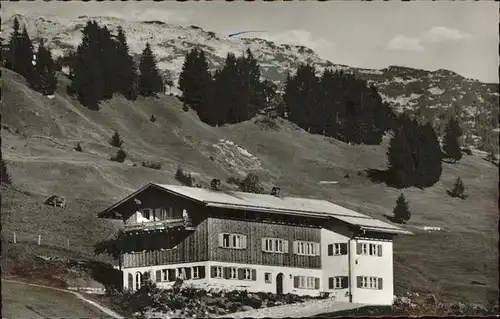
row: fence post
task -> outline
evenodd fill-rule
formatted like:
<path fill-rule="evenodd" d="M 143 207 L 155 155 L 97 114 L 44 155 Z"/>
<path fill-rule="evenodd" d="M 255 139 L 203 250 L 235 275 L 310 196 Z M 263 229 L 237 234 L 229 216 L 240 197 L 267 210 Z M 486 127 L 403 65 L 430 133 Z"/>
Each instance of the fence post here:
<path fill-rule="evenodd" d="M 41 243 L 41 236 L 39 233 L 38 238 L 38 244 L 40 247 Z"/>
<path fill-rule="evenodd" d="M 17 242 L 16 238 L 16 234 L 14 231 L 13 236 L 13 243 L 16 244 Z"/>

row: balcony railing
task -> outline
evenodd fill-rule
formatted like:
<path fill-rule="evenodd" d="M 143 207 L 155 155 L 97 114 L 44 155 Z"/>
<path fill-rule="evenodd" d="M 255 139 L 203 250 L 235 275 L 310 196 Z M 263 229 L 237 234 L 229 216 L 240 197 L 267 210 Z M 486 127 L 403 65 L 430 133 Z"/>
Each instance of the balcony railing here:
<path fill-rule="evenodd" d="M 132 223 L 126 223 L 124 226 L 126 231 L 139 231 L 160 230 L 165 230 L 179 228 L 189 230 L 194 230 L 193 224 L 191 218 L 185 218 L 181 217 L 179 218 L 172 218 L 164 220 L 144 222 Z"/>

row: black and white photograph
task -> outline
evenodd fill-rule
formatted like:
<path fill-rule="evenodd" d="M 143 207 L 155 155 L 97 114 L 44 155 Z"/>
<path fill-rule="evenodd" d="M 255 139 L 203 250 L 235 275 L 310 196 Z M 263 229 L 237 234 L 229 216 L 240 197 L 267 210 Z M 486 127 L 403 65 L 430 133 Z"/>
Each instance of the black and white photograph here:
<path fill-rule="evenodd" d="M 45 1 L 1 1 L 1 155 L 1 270 L 2 318 L 271 318 L 340 317 L 499 316 L 499 5 L 494 1 Z"/>

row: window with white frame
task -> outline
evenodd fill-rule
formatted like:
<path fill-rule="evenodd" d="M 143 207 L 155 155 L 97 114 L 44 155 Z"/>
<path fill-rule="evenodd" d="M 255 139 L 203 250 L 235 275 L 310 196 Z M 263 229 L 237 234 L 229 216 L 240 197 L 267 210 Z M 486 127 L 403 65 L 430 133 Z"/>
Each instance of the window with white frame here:
<path fill-rule="evenodd" d="M 342 277 L 330 277 L 329 280 L 329 289 L 337 289 L 342 288 Z"/>
<path fill-rule="evenodd" d="M 223 278 L 223 267 L 219 266 L 213 266 L 213 274 L 214 278 Z"/>
<path fill-rule="evenodd" d="M 246 248 L 246 236 L 239 234 L 231 234 L 226 233 L 222 234 L 219 234 L 219 246 L 225 248 L 231 248 L 242 249 Z"/>
<path fill-rule="evenodd" d="M 295 276 L 294 279 L 294 286 L 295 288 L 306 289 L 319 289 L 319 278 L 315 277 L 303 276 Z"/>
<path fill-rule="evenodd" d="M 287 241 L 283 239 L 269 238 L 263 238 L 262 241 L 262 251 L 266 252 L 277 253 L 283 253 L 288 252 L 288 241 Z"/>
<path fill-rule="evenodd" d="M 296 254 L 301 255 L 311 256 L 315 256 L 319 255 L 319 243 L 312 242 L 306 241 L 295 241 L 294 244 L 294 249 Z"/>
<path fill-rule="evenodd" d="M 271 283 L 272 281 L 271 273 L 267 272 L 266 272 L 264 276 L 265 282 L 267 283 Z"/>
<path fill-rule="evenodd" d="M 374 256 L 382 256 L 382 245 L 380 244 L 370 244 L 369 247 L 369 255 Z"/>
<path fill-rule="evenodd" d="M 193 267 L 193 279 L 197 279 L 200 278 L 200 268 L 198 267 Z"/>
<path fill-rule="evenodd" d="M 251 280 L 252 278 L 252 270 L 250 269 L 245 268 L 243 274 L 243 279 L 246 280 Z"/>
<path fill-rule="evenodd" d="M 307 277 L 306 280 L 306 288 L 309 289 L 314 289 L 315 279 L 314 277 Z"/>
<path fill-rule="evenodd" d="M 237 269 L 237 268 L 232 267 L 230 268 L 229 269 L 229 279 L 236 279 L 238 278 Z"/>
<path fill-rule="evenodd" d="M 358 288 L 371 289 L 382 289 L 382 282 L 383 282 L 382 278 L 378 277 L 364 276 L 358 276 L 357 278 Z"/>

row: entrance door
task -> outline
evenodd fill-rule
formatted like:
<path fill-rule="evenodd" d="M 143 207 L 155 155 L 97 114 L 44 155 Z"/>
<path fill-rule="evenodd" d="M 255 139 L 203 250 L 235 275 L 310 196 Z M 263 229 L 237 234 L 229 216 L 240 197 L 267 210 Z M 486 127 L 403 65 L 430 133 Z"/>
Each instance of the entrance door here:
<path fill-rule="evenodd" d="M 283 273 L 279 273 L 276 278 L 276 292 L 278 295 L 283 294 Z"/>

